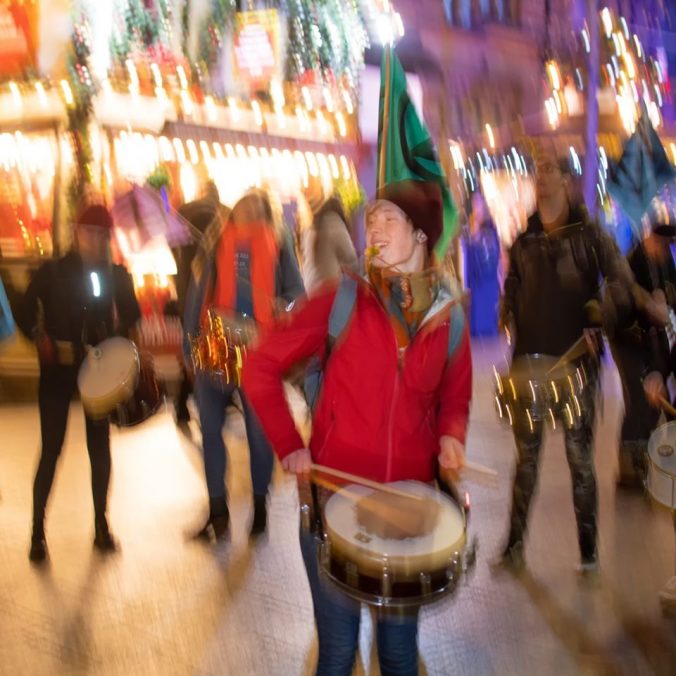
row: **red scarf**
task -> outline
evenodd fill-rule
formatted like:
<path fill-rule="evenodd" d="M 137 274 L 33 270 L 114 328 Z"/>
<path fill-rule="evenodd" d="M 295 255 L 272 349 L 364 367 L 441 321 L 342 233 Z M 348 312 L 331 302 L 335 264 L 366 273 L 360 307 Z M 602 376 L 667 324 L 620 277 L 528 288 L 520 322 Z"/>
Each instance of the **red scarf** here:
<path fill-rule="evenodd" d="M 275 271 L 280 250 L 272 227 L 265 220 L 241 224 L 228 223 L 222 233 L 216 253 L 216 281 L 209 304 L 217 309 L 235 312 L 236 306 L 238 285 L 251 285 L 250 289 L 256 322 L 263 326 L 268 326 L 273 322 L 276 292 Z M 236 265 L 237 252 L 243 249 L 248 250 L 250 258 L 249 268 L 250 280 L 238 279 Z"/>

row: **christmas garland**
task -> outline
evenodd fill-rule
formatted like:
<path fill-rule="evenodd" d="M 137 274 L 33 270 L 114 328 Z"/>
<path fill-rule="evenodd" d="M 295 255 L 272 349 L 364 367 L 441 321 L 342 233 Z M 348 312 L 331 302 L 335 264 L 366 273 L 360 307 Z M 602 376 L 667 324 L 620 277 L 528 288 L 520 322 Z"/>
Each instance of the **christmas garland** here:
<path fill-rule="evenodd" d="M 88 130 L 93 113 L 93 101 L 96 91 L 90 71 L 89 63 L 91 52 L 90 28 L 86 18 L 82 15 L 75 23 L 71 39 L 71 49 L 68 59 L 68 68 L 72 97 L 72 104 L 68 106 L 68 127 L 74 153 L 74 172 L 68 190 L 68 202 L 73 215 L 82 207 L 87 187 L 93 183 L 92 163 L 93 155 Z"/>

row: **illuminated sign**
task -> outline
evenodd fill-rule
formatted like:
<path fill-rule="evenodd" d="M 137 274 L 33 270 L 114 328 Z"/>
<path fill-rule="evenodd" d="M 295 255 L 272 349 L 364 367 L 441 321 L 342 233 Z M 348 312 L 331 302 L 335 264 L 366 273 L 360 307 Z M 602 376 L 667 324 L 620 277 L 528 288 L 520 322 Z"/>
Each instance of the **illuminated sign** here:
<path fill-rule="evenodd" d="M 279 27 L 279 18 L 276 10 L 258 10 L 237 13 L 234 40 L 234 50 L 235 76 L 239 79 L 243 80 L 253 87 L 266 84 L 274 76 L 280 62 Z"/>

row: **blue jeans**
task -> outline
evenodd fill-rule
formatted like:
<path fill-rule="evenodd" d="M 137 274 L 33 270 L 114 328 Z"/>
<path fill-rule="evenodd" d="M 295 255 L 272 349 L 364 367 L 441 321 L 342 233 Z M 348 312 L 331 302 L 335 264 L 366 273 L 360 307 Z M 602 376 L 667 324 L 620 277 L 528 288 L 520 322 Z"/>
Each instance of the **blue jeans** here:
<path fill-rule="evenodd" d="M 360 604 L 341 592 L 319 573 L 317 554 L 319 540 L 312 534 L 300 529 L 300 544 L 312 595 L 319 645 L 317 676 L 350 676 L 355 662 L 360 624 Z M 418 672 L 417 631 L 418 625 L 418 610 L 405 615 L 393 617 L 383 616 L 378 618 L 375 632 L 378 650 L 380 668 L 382 676 L 416 676 Z"/>
<path fill-rule="evenodd" d="M 223 438 L 223 430 L 226 420 L 227 409 L 237 388 L 233 386 L 221 387 L 205 376 L 198 374 L 195 384 L 195 394 L 201 425 L 205 472 L 208 491 L 210 499 L 225 497 L 226 448 Z M 250 462 L 253 491 L 255 496 L 266 496 L 270 481 L 273 467 L 273 455 L 268 441 L 252 408 L 240 390 L 246 431 L 250 454 Z"/>

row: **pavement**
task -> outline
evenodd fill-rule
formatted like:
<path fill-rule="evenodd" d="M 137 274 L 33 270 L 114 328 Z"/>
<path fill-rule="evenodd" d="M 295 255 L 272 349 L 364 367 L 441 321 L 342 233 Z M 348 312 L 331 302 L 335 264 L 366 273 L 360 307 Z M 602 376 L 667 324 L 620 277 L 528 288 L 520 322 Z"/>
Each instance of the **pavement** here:
<path fill-rule="evenodd" d="M 39 453 L 39 421 L 35 403 L 0 406 L 0 674 L 231 675 L 305 675 L 313 673 L 316 650 L 311 601 L 297 542 L 298 500 L 295 485 L 277 466 L 271 493 L 269 535 L 251 544 L 247 535 L 251 512 L 251 490 L 244 426 L 234 411 L 225 430 L 230 466 L 228 481 L 232 519 L 231 537 L 215 546 L 185 540 L 187 531 L 199 525 L 207 511 L 198 424 L 178 430 L 167 408 L 137 428 L 112 432 L 113 470 L 109 512 L 111 527 L 121 542 L 122 552 L 105 558 L 93 551 L 93 516 L 82 410 L 75 401 L 48 511 L 47 532 L 51 563 L 39 569 L 28 563 L 32 480 Z M 471 496 L 470 536 L 479 538 L 478 564 L 453 596 L 423 609 L 419 633 L 420 673 L 443 675 L 676 674 L 676 620 L 663 614 L 656 595 L 674 571 L 674 531 L 670 515 L 639 494 L 622 492 L 615 487 L 617 434 L 622 407 L 619 380 L 611 362 L 604 370 L 604 406 L 597 425 L 595 461 L 599 485 L 601 574 L 596 581 L 580 579 L 575 570 L 578 559 L 570 481 L 560 433 L 550 433 L 543 455 L 526 550 L 527 572 L 519 577 L 494 570 L 487 564 L 498 554 L 506 534 L 514 450 L 509 427 L 498 421 L 493 405 L 492 364 L 501 362 L 505 347 L 498 341 L 474 342 L 475 379 L 468 456 L 499 471 L 498 483 L 464 482 Z M 378 674 L 369 614 L 364 610 L 356 674 Z M 294 406 L 302 419 L 302 406 L 296 399 Z"/>

